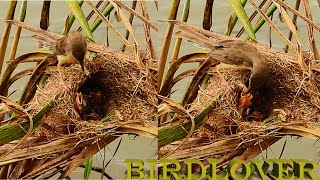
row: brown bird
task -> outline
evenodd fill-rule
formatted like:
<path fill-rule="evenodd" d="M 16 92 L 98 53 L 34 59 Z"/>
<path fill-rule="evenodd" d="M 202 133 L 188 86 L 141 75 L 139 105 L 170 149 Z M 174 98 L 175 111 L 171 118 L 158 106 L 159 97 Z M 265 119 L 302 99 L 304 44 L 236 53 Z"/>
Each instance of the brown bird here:
<path fill-rule="evenodd" d="M 179 30 L 176 34 L 182 38 L 193 42 L 197 44 L 210 50 L 209 54 L 209 58 L 213 60 L 221 63 L 222 67 L 227 67 L 235 69 L 247 69 L 251 71 L 247 90 L 244 91 L 241 95 L 238 106 L 241 112 L 254 111 L 259 108 L 258 112 L 261 112 L 260 109 L 264 109 L 263 103 L 264 105 L 268 97 L 265 97 L 266 92 L 268 92 L 268 84 L 270 80 L 270 71 L 267 63 L 265 58 L 262 54 L 258 52 L 257 48 L 252 44 L 241 40 L 235 39 L 222 40 L 214 42 L 207 37 L 196 30 L 191 26 L 178 22 Z"/>
<path fill-rule="evenodd" d="M 69 89 L 68 85 L 63 81 L 63 79 L 61 71 L 61 66 L 64 64 L 80 64 L 81 68 L 82 68 L 83 72 L 85 72 L 84 63 L 85 56 L 87 51 L 87 42 L 83 35 L 79 32 L 70 32 L 69 34 L 58 40 L 53 48 L 53 52 L 57 55 L 58 63 L 57 67 L 62 81 L 67 90 L 68 89 Z"/>
<path fill-rule="evenodd" d="M 270 80 L 269 74 L 269 70 L 268 65 L 265 58 L 258 51 L 252 44 L 245 42 L 241 40 L 223 40 L 218 42 L 212 47 L 212 51 L 210 52 L 209 57 L 217 60 L 228 65 L 235 66 L 239 69 L 247 69 L 251 71 L 248 88 L 242 93 L 239 102 L 238 107 L 240 112 L 244 117 L 250 114 L 250 119 L 260 120 L 263 119 L 263 115 L 265 110 L 265 106 L 266 98 L 265 96 L 268 88 L 268 84 Z"/>
<path fill-rule="evenodd" d="M 189 25 L 185 25 L 178 22 L 177 23 L 179 26 L 179 30 L 176 34 L 180 37 L 193 42 L 197 44 L 210 50 L 209 56 L 212 60 L 221 62 L 225 65 L 229 65 L 230 68 L 239 69 L 248 69 L 252 72 L 249 81 L 249 86 L 245 93 L 249 93 L 254 89 L 264 86 L 269 76 L 269 71 L 267 63 L 265 57 L 259 53 L 257 49 L 250 43 L 241 40 L 235 39 L 221 40 L 216 42 L 212 42 L 208 37 L 202 34 Z"/>
<path fill-rule="evenodd" d="M 267 63 L 265 59 L 252 44 L 245 42 L 241 40 L 223 40 L 215 43 L 215 46 L 212 47 L 212 51 L 210 52 L 209 57 L 217 60 L 221 62 L 229 65 L 236 66 L 236 68 L 248 69 L 252 72 L 249 80 L 249 86 L 245 93 L 250 93 L 252 90 L 260 88 L 266 84 L 269 77 L 269 71 Z"/>

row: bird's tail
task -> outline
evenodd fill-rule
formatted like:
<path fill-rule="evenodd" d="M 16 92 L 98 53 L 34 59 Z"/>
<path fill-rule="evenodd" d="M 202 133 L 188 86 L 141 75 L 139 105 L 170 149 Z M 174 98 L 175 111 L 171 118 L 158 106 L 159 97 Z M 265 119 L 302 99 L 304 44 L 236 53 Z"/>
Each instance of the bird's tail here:
<path fill-rule="evenodd" d="M 178 26 L 178 30 L 176 33 L 177 36 L 182 38 L 188 41 L 190 41 L 200 46 L 201 47 L 208 49 L 212 49 L 215 43 L 210 40 L 210 38 L 197 31 L 193 26 L 177 21 L 173 22 Z"/>

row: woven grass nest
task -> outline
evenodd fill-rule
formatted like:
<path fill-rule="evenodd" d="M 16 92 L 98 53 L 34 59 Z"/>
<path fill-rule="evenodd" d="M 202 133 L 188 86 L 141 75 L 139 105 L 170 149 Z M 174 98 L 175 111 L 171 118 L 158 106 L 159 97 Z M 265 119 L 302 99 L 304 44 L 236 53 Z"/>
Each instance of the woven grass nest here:
<path fill-rule="evenodd" d="M 73 65 L 63 68 L 63 73 L 64 81 L 72 86 L 69 91 L 64 88 L 59 75 L 56 71 L 52 73 L 44 87 L 38 90 L 33 101 L 28 104 L 28 109 L 40 109 L 47 102 L 57 96 L 55 106 L 47 113 L 47 117 L 44 123 L 48 126 L 40 128 L 39 132 L 41 136 L 50 137 L 57 137 L 61 134 L 65 134 L 74 133 L 82 129 L 92 129 L 90 131 L 98 133 L 99 130 L 104 123 L 98 120 L 90 119 L 84 121 L 83 119 L 75 109 L 74 105 L 75 97 L 75 93 L 87 88 L 91 89 L 98 86 L 102 87 L 102 93 L 104 97 L 103 108 L 104 117 L 112 113 L 110 120 L 106 124 L 116 124 L 114 125 L 130 124 L 151 125 L 156 122 L 155 117 L 156 110 L 155 105 L 156 100 L 154 90 L 154 85 L 151 79 L 147 77 L 138 68 L 134 62 L 130 62 L 125 58 L 130 58 L 130 56 L 123 56 L 123 60 L 108 54 L 98 54 L 96 58 L 91 62 L 95 69 L 91 71 L 89 76 L 85 76 L 79 65 Z M 60 91 L 66 91 L 62 95 Z"/>
<path fill-rule="evenodd" d="M 319 138 L 320 116 L 320 84 L 318 75 L 319 71 L 319 62 L 312 59 L 308 52 L 303 52 L 299 58 L 299 54 L 294 55 L 282 53 L 265 46 L 254 43 L 253 44 L 261 54 L 265 56 L 271 73 L 270 73 L 268 90 L 263 95 L 271 99 L 264 104 L 267 111 L 267 117 L 260 121 L 252 120 L 243 117 L 239 112 L 239 107 L 238 107 L 241 90 L 240 84 L 247 84 L 250 76 L 250 71 L 246 70 L 224 69 L 219 69 L 212 65 L 207 72 L 210 76 L 208 83 L 204 88 L 200 88 L 196 99 L 190 104 L 186 108 L 194 118 L 194 121 L 198 121 L 198 117 L 210 107 L 210 110 L 203 119 L 198 132 L 193 134 L 188 140 L 179 141 L 162 147 L 159 152 L 160 156 L 164 156 L 175 159 L 194 158 L 210 158 L 214 157 L 220 159 L 220 163 L 219 167 L 224 165 L 231 159 L 235 157 L 243 159 L 253 158 L 285 135 L 295 135 L 317 139 Z M 236 39 L 200 29 L 190 25 L 180 22 L 176 22 L 180 29 L 190 29 L 195 32 L 200 33 L 210 41 L 214 41 L 226 39 Z M 199 59 L 195 62 L 201 62 L 207 59 Z M 160 140 L 161 141 L 161 132 L 159 132 Z"/>
<path fill-rule="evenodd" d="M 118 137 L 123 134 L 134 134 L 148 137 L 155 138 L 157 134 L 156 123 L 156 104 L 157 100 L 156 91 L 156 81 L 152 74 L 152 68 L 156 66 L 156 61 L 149 58 L 147 53 L 141 52 L 136 56 L 115 51 L 105 46 L 89 42 L 88 47 L 89 51 L 96 53 L 90 66 L 86 62 L 90 74 L 86 76 L 79 65 L 71 65 L 62 68 L 62 76 L 65 83 L 70 85 L 69 90 L 64 87 L 58 72 L 55 68 L 48 68 L 46 71 L 48 77 L 43 87 L 39 86 L 33 98 L 25 107 L 27 111 L 34 114 L 38 112 L 51 101 L 54 106 L 48 111 L 35 132 L 26 136 L 21 140 L 17 140 L 1 146 L 0 151 L 0 166 L 9 168 L 12 164 L 17 163 L 12 167 L 19 168 L 28 167 L 18 173 L 6 177 L 27 179 L 37 177 L 48 178 L 59 172 L 61 173 L 61 178 L 66 176 L 74 169 L 85 162 L 89 158 Z M 103 95 L 103 103 L 100 108 L 102 115 L 99 119 L 83 118 L 75 109 L 74 105 L 76 93 L 96 88 L 99 87 Z M 22 23 L 17 24 L 34 32 L 42 41 L 50 45 L 62 36 L 60 35 L 34 28 Z M 140 58 L 141 62 L 151 69 L 140 67 L 136 61 L 136 57 Z"/>

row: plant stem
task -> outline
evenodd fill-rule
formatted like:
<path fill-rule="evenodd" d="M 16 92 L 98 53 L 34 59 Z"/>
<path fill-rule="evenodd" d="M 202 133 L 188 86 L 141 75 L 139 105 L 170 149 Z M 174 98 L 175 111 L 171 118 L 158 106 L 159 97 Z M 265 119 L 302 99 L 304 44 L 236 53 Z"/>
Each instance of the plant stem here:
<path fill-rule="evenodd" d="M 165 34 L 163 43 L 161 51 L 159 60 L 158 77 L 158 90 L 161 88 L 162 80 L 164 72 L 166 61 L 170 45 L 174 26 L 172 22 L 168 22 L 168 24 L 167 29 Z M 173 0 L 171 6 L 171 8 L 168 20 L 175 20 L 177 16 L 178 8 L 179 8 L 180 0 Z"/>
<path fill-rule="evenodd" d="M 6 21 L 4 28 L 3 34 L 0 43 L 0 75 L 1 73 L 1 72 L 4 60 L 6 50 L 8 43 L 8 41 L 10 33 L 11 27 L 11 23 L 7 22 Z M 13 20 L 16 7 L 17 3 L 17 1 L 13 0 L 15 1 L 10 1 L 10 3 L 7 11 L 6 20 Z"/>

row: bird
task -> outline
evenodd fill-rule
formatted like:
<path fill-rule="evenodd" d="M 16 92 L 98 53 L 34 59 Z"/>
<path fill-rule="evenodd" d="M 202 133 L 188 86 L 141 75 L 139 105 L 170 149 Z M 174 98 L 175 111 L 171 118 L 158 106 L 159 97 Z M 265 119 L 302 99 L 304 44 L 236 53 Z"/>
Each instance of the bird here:
<path fill-rule="evenodd" d="M 215 62 L 223 63 L 224 67 L 227 67 L 235 69 L 247 69 L 251 71 L 251 75 L 249 79 L 249 85 L 245 93 L 250 93 L 252 90 L 257 89 L 265 85 L 268 79 L 269 75 L 269 70 L 267 62 L 265 58 L 257 49 L 252 43 L 249 43 L 239 39 L 234 38 L 230 39 L 224 39 L 214 42 L 208 37 L 201 33 L 191 26 L 178 21 L 177 20 L 178 29 L 179 29 L 176 33 L 176 35 L 188 41 L 196 43 L 197 45 L 209 50 L 208 58 Z"/>
<path fill-rule="evenodd" d="M 186 25 L 180 23 L 178 29 L 180 30 L 175 33 L 180 37 L 183 38 L 209 50 L 208 55 L 209 59 L 215 62 L 220 62 L 220 67 L 236 69 L 245 69 L 250 70 L 250 75 L 249 79 L 248 86 L 241 94 L 241 96 L 239 100 L 238 107 L 240 110 L 241 114 L 249 114 L 249 112 L 256 112 L 252 110 L 259 109 L 259 113 L 260 111 L 261 109 L 265 109 L 264 106 L 267 98 L 266 94 L 269 85 L 268 84 L 270 80 L 270 75 L 271 73 L 266 59 L 257 49 L 253 44 L 239 39 L 226 39 L 215 41 L 211 41 L 210 38 Z M 253 114 L 261 115 L 258 113 Z"/>
<path fill-rule="evenodd" d="M 254 90 L 258 89 L 266 85 L 269 77 L 269 68 L 265 58 L 252 44 L 245 42 L 241 40 L 233 40 L 227 39 L 229 40 L 221 40 L 215 43 L 215 45 L 211 47 L 211 52 L 209 53 L 209 57 L 217 60 L 225 64 L 233 66 L 238 69 L 247 69 L 251 71 L 249 80 L 249 84 L 247 90 L 245 90 L 245 94 L 249 93 Z"/>
<path fill-rule="evenodd" d="M 238 105 L 239 111 L 242 116 L 257 120 L 262 120 L 264 116 L 262 115 L 266 115 L 265 105 L 267 98 L 268 90 L 268 84 L 270 80 L 270 72 L 267 61 L 264 56 L 259 53 L 255 46 L 251 44 L 241 40 L 223 40 L 216 42 L 214 46 L 213 45 L 209 54 L 209 58 L 215 59 L 225 64 L 230 65 L 230 67 L 235 66 L 236 69 L 247 69 L 251 71 L 248 86 L 241 94 Z"/>
<path fill-rule="evenodd" d="M 81 92 L 76 92 L 75 97 L 74 103 L 74 107 L 76 111 L 82 119 L 86 120 L 90 119 L 91 120 L 97 120 L 101 119 L 101 112 L 102 104 L 96 104 L 96 97 L 93 97 L 92 94 L 88 95 Z"/>
<path fill-rule="evenodd" d="M 81 67 L 83 72 L 85 73 L 85 69 L 84 65 L 85 57 L 87 50 L 87 41 L 83 35 L 79 32 L 75 31 L 77 32 L 71 32 L 67 35 L 58 40 L 55 44 L 52 49 L 53 53 L 56 54 L 58 60 L 58 64 L 57 65 L 60 77 L 65 88 L 69 89 L 68 85 L 63 81 L 63 77 L 61 71 L 61 66 L 64 64 L 80 64 Z"/>
<path fill-rule="evenodd" d="M 88 88 L 81 92 L 76 92 L 75 94 L 74 103 L 74 107 L 76 111 L 82 119 L 86 120 L 89 119 L 96 120 L 100 119 L 104 116 L 105 112 L 104 106 L 105 100 L 105 95 L 100 89 L 94 88 Z"/>

